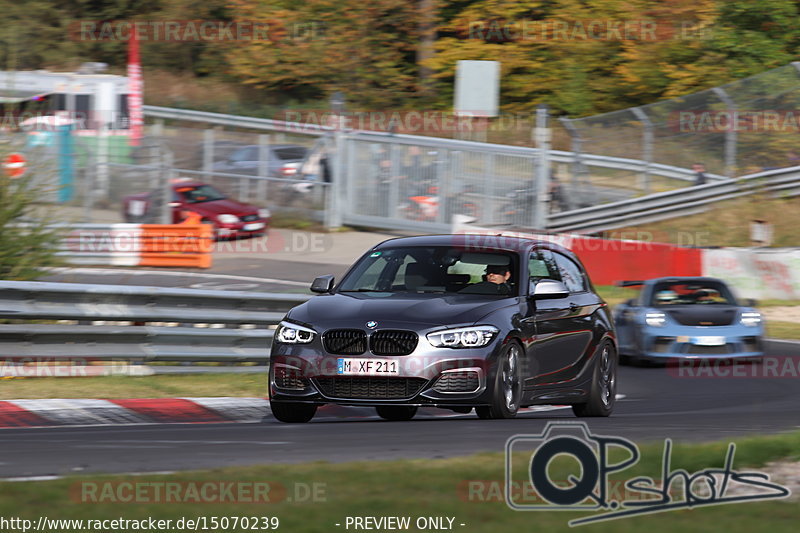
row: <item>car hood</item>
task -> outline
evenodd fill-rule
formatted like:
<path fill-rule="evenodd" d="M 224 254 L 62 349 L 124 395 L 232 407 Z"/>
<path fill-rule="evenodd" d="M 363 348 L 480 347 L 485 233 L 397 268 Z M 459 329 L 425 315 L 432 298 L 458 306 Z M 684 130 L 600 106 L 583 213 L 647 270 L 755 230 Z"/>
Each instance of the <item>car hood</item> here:
<path fill-rule="evenodd" d="M 368 321 L 378 322 L 378 327 L 401 327 L 405 324 L 426 327 L 472 324 L 494 311 L 517 304 L 516 298 L 496 298 L 479 295 L 450 295 L 374 293 L 336 293 L 338 294 L 316 296 L 291 311 L 287 317 L 323 329 L 344 327 L 363 328 Z"/>
<path fill-rule="evenodd" d="M 227 197 L 226 199 L 195 203 L 186 204 L 186 208 L 204 215 L 234 214 L 238 216 L 258 213 L 258 209 L 254 206 L 242 203 Z"/>

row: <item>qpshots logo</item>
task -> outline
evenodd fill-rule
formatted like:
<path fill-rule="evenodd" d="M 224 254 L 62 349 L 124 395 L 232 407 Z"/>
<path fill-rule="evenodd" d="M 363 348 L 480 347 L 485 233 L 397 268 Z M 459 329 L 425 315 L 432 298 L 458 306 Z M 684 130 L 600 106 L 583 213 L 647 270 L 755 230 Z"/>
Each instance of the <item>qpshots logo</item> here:
<path fill-rule="evenodd" d="M 665 438 L 660 481 L 646 475 L 624 480 L 624 491 L 613 490 L 613 485 L 619 483 L 619 473 L 637 464 L 641 456 L 638 446 L 627 438 L 592 434 L 585 422 L 557 423 L 549 422 L 541 435 L 516 435 L 507 440 L 504 494 L 507 506 L 516 511 L 592 511 L 595 515 L 568 521 L 570 526 L 666 511 L 739 502 L 787 498 L 791 493 L 786 487 L 770 482 L 768 474 L 752 471 L 736 471 L 733 467 L 736 445 L 730 442 L 724 461 L 724 468 L 709 468 L 691 473 L 683 469 L 672 469 L 672 441 Z M 571 462 L 572 470 L 579 465 L 580 475 L 564 475 L 554 471 L 553 460 L 562 460 L 561 466 Z M 516 489 L 525 485 L 532 487 L 533 495 Z"/>

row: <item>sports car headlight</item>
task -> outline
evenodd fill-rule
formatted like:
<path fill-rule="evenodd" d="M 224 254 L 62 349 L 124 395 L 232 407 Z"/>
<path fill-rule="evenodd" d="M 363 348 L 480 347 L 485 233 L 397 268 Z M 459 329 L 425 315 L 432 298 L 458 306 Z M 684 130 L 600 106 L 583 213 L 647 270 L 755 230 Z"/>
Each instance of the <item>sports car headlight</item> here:
<path fill-rule="evenodd" d="M 492 326 L 476 326 L 472 327 L 457 328 L 439 331 L 427 334 L 427 338 L 431 345 L 435 347 L 462 348 L 468 348 L 481 347 L 489 344 L 499 331 L 498 329 Z"/>
<path fill-rule="evenodd" d="M 239 217 L 235 215 L 231 214 L 221 214 L 217 216 L 217 218 L 220 223 L 229 224 L 233 224 L 239 222 Z"/>
<path fill-rule="evenodd" d="M 309 343 L 314 339 L 316 332 L 309 328 L 287 322 L 281 322 L 276 333 L 276 338 L 278 342 L 288 344 L 305 344 Z"/>
<path fill-rule="evenodd" d="M 742 312 L 741 315 L 740 321 L 742 325 L 754 327 L 760 325 L 762 321 L 762 315 L 758 312 Z"/>
<path fill-rule="evenodd" d="M 665 325 L 666 321 L 666 314 L 659 312 L 648 312 L 645 317 L 645 321 L 647 325 L 654 327 L 661 327 Z"/>

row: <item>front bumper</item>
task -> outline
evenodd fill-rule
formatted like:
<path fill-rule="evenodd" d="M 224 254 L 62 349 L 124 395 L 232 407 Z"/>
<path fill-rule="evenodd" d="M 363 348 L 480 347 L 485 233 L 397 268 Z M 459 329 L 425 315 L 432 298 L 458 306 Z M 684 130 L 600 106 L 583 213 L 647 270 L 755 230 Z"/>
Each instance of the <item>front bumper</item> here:
<path fill-rule="evenodd" d="M 322 404 L 330 403 L 353 406 L 397 405 L 443 407 L 471 407 L 491 404 L 491 391 L 488 385 L 494 379 L 492 363 L 503 343 L 496 339 L 486 347 L 470 349 L 419 348 L 407 356 L 374 356 L 368 353 L 356 356 L 327 354 L 316 342 L 306 346 L 273 344 L 269 376 L 270 400 Z M 348 357 L 386 359 L 398 362 L 398 374 L 389 376 L 351 376 L 338 374 L 338 359 Z"/>
<path fill-rule="evenodd" d="M 215 223 L 216 232 L 217 238 L 233 238 L 259 235 L 264 233 L 268 230 L 271 220 L 271 218 L 260 218 L 254 221 L 240 222 L 229 224 Z"/>
<path fill-rule="evenodd" d="M 665 331 L 654 328 L 649 329 L 643 340 L 642 357 L 653 360 L 682 359 L 712 359 L 757 358 L 763 356 L 763 328 L 744 328 L 744 326 L 717 327 L 713 328 L 703 327 L 688 327 L 672 328 Z"/>

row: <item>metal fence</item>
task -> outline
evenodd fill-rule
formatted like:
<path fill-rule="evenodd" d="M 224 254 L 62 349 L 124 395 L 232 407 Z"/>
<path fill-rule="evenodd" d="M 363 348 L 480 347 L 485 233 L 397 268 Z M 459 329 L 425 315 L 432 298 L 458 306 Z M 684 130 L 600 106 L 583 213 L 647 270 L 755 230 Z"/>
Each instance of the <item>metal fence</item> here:
<path fill-rule="evenodd" d="M 576 154 L 575 175 L 585 174 L 580 154 L 598 154 L 638 158 L 647 164 L 635 176 L 609 173 L 605 181 L 628 181 L 643 193 L 662 192 L 672 188 L 650 172 L 650 163 L 660 163 L 689 168 L 695 163 L 702 163 L 710 173 L 723 175 L 731 178 L 770 169 L 800 165 L 800 153 L 796 140 L 800 130 L 800 61 L 711 89 L 646 105 L 579 119 L 561 119 L 561 123 L 570 135 L 572 148 Z"/>
<path fill-rule="evenodd" d="M 245 362 L 267 362 L 275 327 L 290 308 L 307 300 L 308 296 L 300 294 L 281 294 L 88 284 L 0 281 L 0 319 L 8 323 L 0 324 L 0 353 L 5 360 L 43 358 L 59 360 L 194 361 Z"/>
<path fill-rule="evenodd" d="M 453 214 L 466 214 L 481 224 L 544 227 L 549 214 L 641 196 L 636 180 L 608 181 L 605 176 L 614 173 L 635 177 L 646 167 L 651 175 L 674 189 L 691 185 L 695 177 L 690 169 L 667 164 L 649 163 L 633 158 L 546 149 L 544 159 L 539 148 L 371 131 L 335 130 L 326 126 L 145 106 L 147 116 L 158 121 L 151 126 L 149 135 L 176 154 L 175 165 L 181 174 L 196 173 L 205 179 L 221 179 L 220 172 L 252 172 L 253 161 L 249 170 L 235 167 L 235 163 L 211 162 L 208 154 L 229 151 L 228 145 L 262 145 L 268 142 L 296 144 L 308 147 L 313 164 L 301 166 L 300 178 L 319 181 L 319 162 L 326 161 L 330 176 L 342 176 L 332 181 L 323 203 L 328 210 L 323 218 L 328 225 L 348 224 L 390 229 L 441 231 L 447 227 Z M 287 208 L 287 203 L 279 195 L 267 192 L 274 208 Z M 202 157 L 196 150 L 201 143 L 208 147 Z M 580 161 L 581 172 L 575 175 L 576 161 Z M 709 180 L 723 179 L 720 175 L 709 174 Z M 227 130 L 237 124 L 240 131 Z"/>
<path fill-rule="evenodd" d="M 106 158 L 102 157 L 99 147 L 82 144 L 92 154 L 83 177 L 91 193 L 83 199 L 87 215 L 99 210 L 114 211 L 127 221 L 150 222 L 169 222 L 169 214 L 154 208 L 150 218 L 133 220 L 124 200 L 131 195 L 156 191 L 163 207 L 164 189 L 170 194 L 171 184 L 183 180 L 208 183 L 235 200 L 280 213 L 293 213 L 324 223 L 328 211 L 328 184 L 314 173 L 301 174 L 301 165 L 310 166 L 305 157 L 316 143 L 309 136 L 297 136 L 258 134 L 207 128 L 169 126 L 158 121 L 147 128 L 147 134 L 139 147 L 132 149 L 123 143 L 109 148 Z"/>

